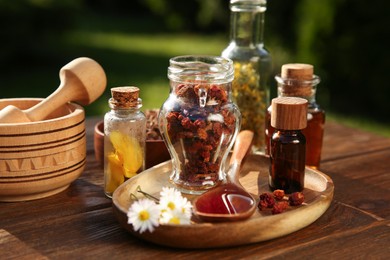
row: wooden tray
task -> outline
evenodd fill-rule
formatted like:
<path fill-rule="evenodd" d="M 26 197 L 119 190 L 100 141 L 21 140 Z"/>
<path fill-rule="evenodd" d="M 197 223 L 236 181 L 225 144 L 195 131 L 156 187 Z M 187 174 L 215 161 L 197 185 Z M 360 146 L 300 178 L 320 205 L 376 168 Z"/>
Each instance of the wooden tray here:
<path fill-rule="evenodd" d="M 113 194 L 113 208 L 120 225 L 137 237 L 161 245 L 180 248 L 201 248 L 224 247 L 253 243 L 267 240 L 283 236 L 299 230 L 309 225 L 319 218 L 328 208 L 333 198 L 334 186 L 332 181 L 326 174 L 307 168 L 305 178 L 305 188 L 303 192 L 305 196 L 305 203 L 297 207 L 290 207 L 286 212 L 273 216 L 269 210 L 263 211 L 256 210 L 255 214 L 246 220 L 237 222 L 206 223 L 194 217 L 192 225 L 160 225 L 151 233 L 147 231 L 141 234 L 133 231 L 133 226 L 127 223 L 127 210 L 131 204 L 130 193 L 137 194 L 136 189 L 138 185 L 146 192 L 157 196 L 163 186 L 172 186 L 168 180 L 171 170 L 171 162 L 167 161 L 147 170 L 122 184 Z M 259 155 L 249 155 L 246 160 L 241 173 L 240 183 L 258 199 L 258 195 L 269 190 L 268 185 L 268 178 L 269 158 Z M 195 195 L 188 195 L 189 200 L 194 200 Z"/>

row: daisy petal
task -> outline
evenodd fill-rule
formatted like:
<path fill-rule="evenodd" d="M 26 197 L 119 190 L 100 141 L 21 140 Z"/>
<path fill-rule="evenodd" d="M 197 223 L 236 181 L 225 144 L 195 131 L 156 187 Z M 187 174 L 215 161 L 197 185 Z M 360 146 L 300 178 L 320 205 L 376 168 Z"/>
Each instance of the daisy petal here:
<path fill-rule="evenodd" d="M 141 199 L 134 202 L 131 206 L 127 214 L 128 218 L 128 223 L 133 225 L 134 231 L 138 231 L 142 233 L 147 230 L 149 230 L 149 232 L 153 232 L 155 227 L 159 225 L 160 210 L 157 204 L 153 201 L 149 199 Z"/>

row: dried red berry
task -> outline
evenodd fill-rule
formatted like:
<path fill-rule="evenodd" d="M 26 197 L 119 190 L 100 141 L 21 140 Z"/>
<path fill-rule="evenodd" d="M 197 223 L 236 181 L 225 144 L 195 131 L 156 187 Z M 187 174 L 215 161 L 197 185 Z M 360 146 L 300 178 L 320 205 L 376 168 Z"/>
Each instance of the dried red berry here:
<path fill-rule="evenodd" d="M 272 214 L 279 214 L 285 211 L 288 207 L 288 202 L 286 201 L 279 201 L 281 202 L 277 202 L 273 207 L 272 210 Z"/>
<path fill-rule="evenodd" d="M 274 190 L 273 193 L 274 197 L 278 200 L 282 200 L 284 198 L 285 194 L 284 190 L 276 189 L 278 190 Z"/>
<path fill-rule="evenodd" d="M 272 208 L 274 206 L 275 202 L 275 201 L 274 197 L 272 193 L 263 193 L 259 196 L 260 198 L 260 202 L 259 200 L 258 208 L 261 210 L 267 208 Z"/>
<path fill-rule="evenodd" d="M 289 204 L 292 206 L 296 206 L 301 205 L 304 201 L 304 196 L 302 192 L 296 192 L 292 193 L 289 197 Z"/>
<path fill-rule="evenodd" d="M 183 85 L 178 86 L 176 90 L 176 93 L 178 97 L 185 98 L 189 100 L 190 101 L 197 101 L 198 99 L 196 94 L 193 88 L 194 87 L 190 85 L 186 85 L 182 84 Z"/>
<path fill-rule="evenodd" d="M 167 112 L 166 116 L 167 130 L 169 138 L 174 146 L 180 141 L 180 149 L 183 149 L 186 155 L 186 161 L 184 162 L 183 173 L 180 177 L 182 181 L 189 182 L 199 182 L 214 181 L 218 179 L 218 174 L 222 157 L 215 156 L 219 154 L 219 148 L 229 142 L 230 138 L 224 138 L 224 135 L 231 135 L 235 129 L 235 119 L 234 114 L 221 108 L 228 100 L 228 96 L 224 85 L 196 84 L 179 84 L 175 89 L 178 100 L 174 102 L 170 112 Z M 199 109 L 200 97 L 205 97 L 207 105 Z M 209 115 L 214 115 L 215 119 L 209 117 Z M 220 121 L 221 115 L 225 120 Z"/>

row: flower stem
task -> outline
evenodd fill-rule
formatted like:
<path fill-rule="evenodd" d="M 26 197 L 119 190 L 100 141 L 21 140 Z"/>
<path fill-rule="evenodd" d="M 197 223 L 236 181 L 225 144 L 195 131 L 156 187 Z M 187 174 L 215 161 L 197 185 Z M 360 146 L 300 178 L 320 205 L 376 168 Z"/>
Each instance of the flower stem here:
<path fill-rule="evenodd" d="M 143 191 L 142 190 L 140 186 L 137 186 L 137 192 L 141 193 L 142 194 L 147 198 L 155 200 L 158 204 L 159 200 L 159 199 Z"/>

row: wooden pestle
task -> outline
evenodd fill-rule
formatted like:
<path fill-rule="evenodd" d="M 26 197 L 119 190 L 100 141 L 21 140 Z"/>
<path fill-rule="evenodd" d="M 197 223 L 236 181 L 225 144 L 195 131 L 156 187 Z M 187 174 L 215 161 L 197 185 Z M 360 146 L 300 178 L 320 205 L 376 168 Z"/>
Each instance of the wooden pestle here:
<path fill-rule="evenodd" d="M 81 57 L 74 60 L 62 67 L 59 74 L 61 83 L 57 90 L 51 94 L 51 95 L 34 106 L 25 110 L 22 110 L 14 106 L 10 105 L 4 108 L 0 112 L 0 123 L 20 123 L 44 120 L 49 114 L 68 102 L 74 101 L 82 105 L 88 105 L 94 101 L 104 92 L 107 82 L 105 73 L 102 67 L 95 61 L 86 57 Z"/>

